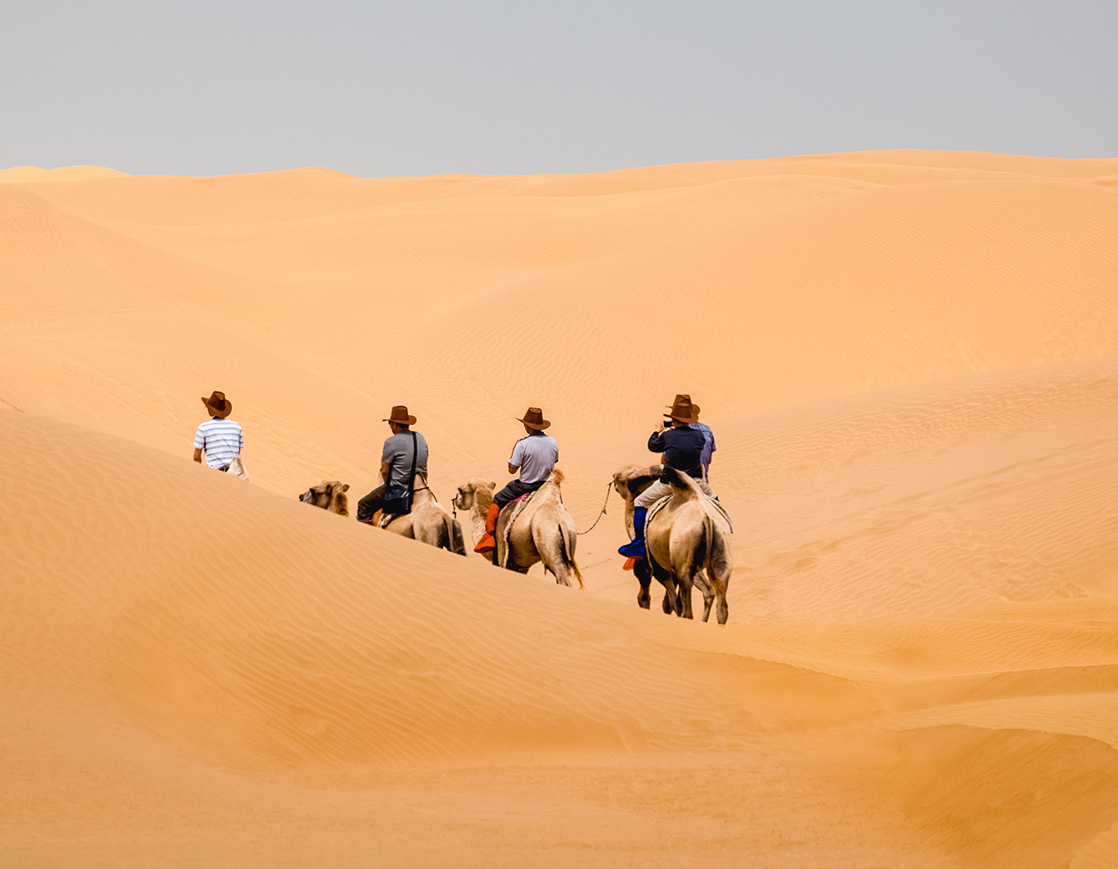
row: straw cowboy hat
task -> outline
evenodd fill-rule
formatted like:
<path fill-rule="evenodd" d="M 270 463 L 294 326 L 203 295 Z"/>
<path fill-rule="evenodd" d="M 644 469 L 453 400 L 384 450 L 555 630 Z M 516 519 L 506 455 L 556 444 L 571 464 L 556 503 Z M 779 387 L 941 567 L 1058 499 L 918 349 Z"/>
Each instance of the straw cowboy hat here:
<path fill-rule="evenodd" d="M 403 426 L 409 426 L 413 425 L 417 422 L 417 418 L 409 414 L 407 406 L 393 406 L 390 417 L 382 421 L 384 421 Z"/>
<path fill-rule="evenodd" d="M 230 415 L 232 408 L 231 402 L 227 400 L 224 393 L 219 391 L 214 391 L 210 397 L 201 397 L 201 400 L 210 412 L 212 416 L 223 419 Z"/>
<path fill-rule="evenodd" d="M 673 420 L 689 424 L 696 422 L 698 418 L 694 407 L 688 398 L 684 396 L 677 396 L 670 413 L 665 415 Z"/>
<path fill-rule="evenodd" d="M 691 402 L 690 394 L 676 394 L 673 405 L 665 406 L 670 409 L 682 401 Z M 691 408 L 696 422 L 701 414 L 701 409 L 699 405 L 692 403 Z"/>
<path fill-rule="evenodd" d="M 524 417 L 517 420 L 535 430 L 542 431 L 550 426 L 551 422 L 543 418 L 541 409 L 537 407 L 529 407 Z"/>

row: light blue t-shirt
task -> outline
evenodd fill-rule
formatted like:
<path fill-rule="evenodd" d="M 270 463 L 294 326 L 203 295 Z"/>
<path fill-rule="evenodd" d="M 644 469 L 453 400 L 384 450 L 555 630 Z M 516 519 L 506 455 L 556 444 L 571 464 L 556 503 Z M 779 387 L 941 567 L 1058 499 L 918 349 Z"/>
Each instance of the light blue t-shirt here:
<path fill-rule="evenodd" d="M 537 431 L 517 442 L 508 463 L 511 467 L 520 469 L 519 478 L 525 485 L 545 481 L 558 461 L 559 455 L 557 442 L 553 437 Z"/>

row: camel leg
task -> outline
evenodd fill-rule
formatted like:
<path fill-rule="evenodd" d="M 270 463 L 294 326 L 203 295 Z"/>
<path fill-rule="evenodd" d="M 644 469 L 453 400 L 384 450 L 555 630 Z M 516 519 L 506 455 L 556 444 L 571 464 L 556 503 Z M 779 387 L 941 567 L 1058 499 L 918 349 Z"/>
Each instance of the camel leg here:
<path fill-rule="evenodd" d="M 638 559 L 634 565 L 633 572 L 640 584 L 637 597 L 638 604 L 641 608 L 650 609 L 650 585 L 652 577 L 651 570 L 646 559 Z"/>
<path fill-rule="evenodd" d="M 728 582 L 729 576 L 721 585 L 721 591 L 716 595 L 717 599 L 717 611 L 716 609 L 718 623 L 722 625 L 726 624 L 728 617 L 728 603 L 727 598 Z"/>
<path fill-rule="evenodd" d="M 714 606 L 719 624 L 725 624 L 728 619 L 728 611 L 727 592 L 729 575 L 725 581 L 719 582 L 718 575 L 713 567 L 708 566 L 703 570 L 699 570 L 695 575 L 695 582 L 701 587 L 704 597 L 704 611 L 703 622 L 707 621 L 713 604 Z"/>
<path fill-rule="evenodd" d="M 545 572 L 550 573 L 558 584 L 570 587 L 571 584 L 565 550 L 561 541 L 545 539 L 541 541 L 534 540 L 540 559 L 543 563 Z"/>
<path fill-rule="evenodd" d="M 662 603 L 662 608 L 665 614 L 678 613 L 680 603 L 676 593 L 675 582 L 670 572 L 666 571 L 657 564 L 649 559 L 653 575 L 665 587 L 665 594 Z"/>
<path fill-rule="evenodd" d="M 555 564 L 550 564 L 545 561 L 544 564 L 545 572 L 550 573 L 555 579 L 557 584 L 559 584 L 570 587 L 571 585 L 566 564 L 562 560 L 558 560 Z"/>
<path fill-rule="evenodd" d="M 698 586 L 703 596 L 704 610 L 702 620 L 707 623 L 714 602 L 715 596 L 710 583 L 708 582 L 703 570 L 699 570 L 694 577 L 694 584 Z"/>
<path fill-rule="evenodd" d="M 679 614 L 684 618 L 693 619 L 692 599 L 693 576 L 689 570 L 683 572 L 679 577 L 679 588 L 678 593 L 681 604 Z"/>

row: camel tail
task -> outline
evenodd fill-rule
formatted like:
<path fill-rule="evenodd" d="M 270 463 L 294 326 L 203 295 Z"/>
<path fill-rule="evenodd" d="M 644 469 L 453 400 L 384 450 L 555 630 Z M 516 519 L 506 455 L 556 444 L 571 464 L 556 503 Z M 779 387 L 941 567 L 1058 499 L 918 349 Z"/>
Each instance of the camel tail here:
<path fill-rule="evenodd" d="M 718 595 L 724 597 L 726 592 L 726 584 L 721 577 L 726 576 L 728 580 L 729 567 L 728 554 L 725 539 L 723 535 L 716 533 L 714 522 L 710 516 L 705 516 L 703 521 L 705 554 L 705 563 L 712 590 Z"/>
<path fill-rule="evenodd" d="M 448 524 L 445 520 L 438 524 L 436 546 L 441 549 L 451 551 L 451 536 Z"/>
<path fill-rule="evenodd" d="M 580 590 L 585 590 L 584 581 L 578 566 L 571 553 L 573 549 L 573 543 L 568 545 L 566 531 L 560 527 L 558 540 L 559 544 L 560 554 L 568 568 L 573 574 L 578 581 Z"/>
<path fill-rule="evenodd" d="M 448 526 L 451 543 L 450 551 L 463 556 L 467 556 L 467 551 L 465 545 L 464 536 L 461 525 L 455 518 L 448 516 L 446 522 Z"/>

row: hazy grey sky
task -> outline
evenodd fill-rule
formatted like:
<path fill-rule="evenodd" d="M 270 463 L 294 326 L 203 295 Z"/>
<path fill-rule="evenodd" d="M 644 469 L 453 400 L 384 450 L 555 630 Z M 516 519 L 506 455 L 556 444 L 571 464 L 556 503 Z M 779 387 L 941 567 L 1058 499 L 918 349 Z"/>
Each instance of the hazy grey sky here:
<path fill-rule="evenodd" d="M 0 28 L 0 68 L 5 86 L 0 124 L 0 166 L 99 164 L 135 174 L 214 175 L 321 165 L 355 175 L 578 173 L 684 161 L 751 158 L 885 148 L 976 150 L 1048 156 L 1118 156 L 1118 0 L 849 0 L 720 0 L 474 0 L 470 2 L 310 0 L 6 0 Z"/>

